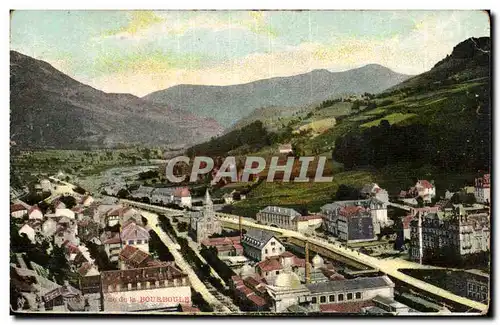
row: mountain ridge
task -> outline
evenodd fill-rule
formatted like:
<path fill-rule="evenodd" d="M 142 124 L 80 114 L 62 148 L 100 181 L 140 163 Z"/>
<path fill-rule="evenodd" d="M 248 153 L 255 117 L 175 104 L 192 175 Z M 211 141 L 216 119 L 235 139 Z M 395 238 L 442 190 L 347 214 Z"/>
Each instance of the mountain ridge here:
<path fill-rule="evenodd" d="M 51 147 L 58 148 L 93 147 L 107 147 L 126 144 L 161 145 L 170 144 L 175 145 L 197 143 L 220 133 L 223 129 L 212 119 L 204 119 L 175 108 L 168 104 L 157 104 L 148 102 L 132 94 L 107 93 L 80 82 L 56 69 L 47 62 L 35 59 L 15 51 L 10 51 L 10 79 L 11 140 L 24 147 Z"/>
<path fill-rule="evenodd" d="M 142 98 L 149 101 L 160 104 L 170 102 L 174 106 L 201 116 L 212 116 L 222 125 L 227 128 L 256 109 L 269 106 L 296 107 L 313 104 L 331 98 L 344 95 L 369 92 L 374 93 L 380 92 L 410 77 L 406 75 L 397 73 L 390 69 L 377 64 L 370 64 L 362 67 L 339 72 L 331 72 L 326 69 L 317 69 L 306 73 L 290 76 L 257 80 L 248 83 L 224 86 L 183 84 L 150 93 Z"/>

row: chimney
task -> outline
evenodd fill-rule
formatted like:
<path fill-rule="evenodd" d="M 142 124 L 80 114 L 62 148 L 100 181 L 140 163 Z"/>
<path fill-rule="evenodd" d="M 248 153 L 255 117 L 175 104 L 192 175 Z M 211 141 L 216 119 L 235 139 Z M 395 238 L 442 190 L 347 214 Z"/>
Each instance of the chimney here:
<path fill-rule="evenodd" d="M 243 232 L 242 221 L 243 217 L 241 216 L 239 216 L 239 224 L 240 240 L 241 243 L 243 236 Z"/>
<path fill-rule="evenodd" d="M 308 284 L 310 283 L 310 272 L 309 253 L 309 243 L 306 239 L 305 244 L 305 283 Z"/>

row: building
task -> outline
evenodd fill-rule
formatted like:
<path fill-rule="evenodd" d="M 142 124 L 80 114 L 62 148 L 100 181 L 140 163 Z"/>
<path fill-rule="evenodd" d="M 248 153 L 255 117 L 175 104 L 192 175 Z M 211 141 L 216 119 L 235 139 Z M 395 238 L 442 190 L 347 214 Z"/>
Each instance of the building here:
<path fill-rule="evenodd" d="M 190 220 L 190 232 L 196 242 L 201 242 L 207 239 L 214 234 L 218 234 L 222 232 L 222 227 L 219 219 L 215 215 L 213 207 L 213 203 L 210 197 L 210 195 L 207 188 L 204 205 L 202 211 L 192 212 Z"/>
<path fill-rule="evenodd" d="M 191 304 L 191 288 L 188 276 L 176 267 L 174 263 L 162 262 L 161 265 L 150 267 L 113 271 L 104 271 L 101 275 L 101 284 L 102 290 L 104 311 L 108 312 L 112 311 L 121 312 L 146 311 L 176 311 L 179 304 Z"/>
<path fill-rule="evenodd" d="M 433 181 L 422 180 L 418 180 L 415 185 L 416 186 L 411 187 L 408 191 L 401 191 L 400 195 L 400 199 L 409 199 L 414 198 L 414 199 L 418 197 L 422 198 L 425 203 L 430 203 L 436 195 L 436 188 Z"/>
<path fill-rule="evenodd" d="M 296 230 L 296 219 L 302 215 L 293 209 L 274 206 L 268 206 L 256 214 L 257 223 L 258 222 L 262 224 L 274 226 L 281 228 L 287 229 Z"/>
<path fill-rule="evenodd" d="M 40 185 L 43 192 L 51 192 L 52 188 L 52 186 L 50 180 L 46 179 L 44 179 L 40 181 Z"/>
<path fill-rule="evenodd" d="M 299 232 L 304 233 L 312 232 L 323 224 L 323 216 L 321 215 L 308 215 L 306 216 L 300 216 L 296 218 L 295 219 L 296 229 L 293 229 Z"/>
<path fill-rule="evenodd" d="M 168 187 L 166 188 L 155 188 L 151 193 L 151 198 L 150 196 L 151 203 L 164 204 L 176 204 L 182 207 L 192 207 L 192 198 L 188 187 Z"/>
<path fill-rule="evenodd" d="M 392 220 L 388 219 L 387 212 L 387 203 L 374 198 L 358 200 L 339 201 L 324 205 L 321 209 L 321 213 L 325 216 L 324 222 L 326 230 L 330 233 L 340 238 L 340 232 L 342 232 L 344 237 L 352 237 L 348 240 L 371 240 L 379 233 L 381 228 L 392 225 Z M 352 235 L 348 236 L 347 230 L 344 226 L 350 223 Z M 367 217 L 368 213 L 371 217 L 372 221 L 370 227 L 370 222 Z M 354 217 L 346 217 L 351 215 Z M 358 209 L 360 207 L 363 209 Z"/>
<path fill-rule="evenodd" d="M 243 246 L 245 255 L 250 258 L 257 261 L 262 261 L 269 257 L 278 256 L 285 252 L 285 248 L 281 241 L 275 237 L 272 233 L 261 230 L 256 230 L 252 229 L 246 232 L 241 242 L 242 246 Z"/>
<path fill-rule="evenodd" d="M 100 240 L 104 246 L 104 249 L 108 258 L 110 262 L 117 262 L 119 259 L 119 254 L 122 248 L 122 242 L 119 233 L 104 232 L 101 237 Z"/>
<path fill-rule="evenodd" d="M 43 219 L 43 214 L 39 207 L 36 205 L 35 205 L 31 207 L 28 212 L 28 216 L 30 220 L 36 219 L 41 220 Z"/>
<path fill-rule="evenodd" d="M 89 195 L 85 195 L 81 200 L 81 204 L 86 207 L 90 206 L 94 201 L 93 197 Z"/>
<path fill-rule="evenodd" d="M 299 275 L 300 278 L 304 278 L 305 272 L 305 259 L 301 259 L 294 255 L 292 252 L 285 252 L 277 256 L 268 257 L 257 264 L 255 268 L 259 276 L 265 278 L 266 282 L 270 284 L 274 284 L 276 279 L 278 275 L 288 268 L 293 272 Z"/>
<path fill-rule="evenodd" d="M 129 221 L 128 223 L 123 225 L 120 234 L 120 238 L 123 246 L 127 245 L 135 247 L 149 254 L 149 238 L 150 240 L 149 232 L 143 227 L 139 225 L 133 221 Z"/>
<path fill-rule="evenodd" d="M 288 154 L 293 153 L 293 151 L 292 144 L 288 143 L 286 144 L 284 144 L 280 145 L 278 149 L 280 154 L 283 154 L 287 155 Z"/>
<path fill-rule="evenodd" d="M 476 178 L 475 181 L 474 194 L 477 202 L 489 204 L 490 202 L 490 174 L 486 174 L 479 178 Z"/>
<path fill-rule="evenodd" d="M 366 199 L 371 198 L 375 198 L 380 201 L 385 203 L 389 202 L 389 199 L 388 192 L 380 187 L 378 184 L 374 183 L 369 183 L 371 184 L 366 184 L 360 191 L 361 196 Z"/>
<path fill-rule="evenodd" d="M 149 254 L 134 246 L 126 245 L 121 251 L 119 255 L 119 266 L 121 270 L 128 269 L 141 268 L 145 267 L 154 266 L 161 264 L 161 262 L 154 260 Z"/>
<path fill-rule="evenodd" d="M 85 311 L 85 300 L 81 292 L 73 287 L 65 280 L 65 284 L 43 295 L 43 301 L 45 306 L 45 310 L 53 310 L 59 307 L 63 307 L 63 310 L 68 311 Z"/>
<path fill-rule="evenodd" d="M 390 298 L 394 298 L 394 283 L 386 276 L 380 276 L 376 277 L 361 277 L 357 278 L 308 284 L 306 286 L 310 293 L 308 297 L 315 310 L 320 310 L 321 305 L 340 304 L 347 302 L 354 302 L 367 301 L 379 296 Z"/>
<path fill-rule="evenodd" d="M 28 224 L 25 224 L 19 229 L 18 233 L 21 237 L 23 234 L 33 243 L 35 243 L 35 237 L 36 233 L 34 229 Z"/>
<path fill-rule="evenodd" d="M 22 218 L 28 213 L 28 209 L 27 207 L 23 205 L 18 203 L 19 204 L 12 204 L 10 207 L 11 216 L 14 218 Z"/>
<path fill-rule="evenodd" d="M 235 256 L 239 256 L 243 255 L 243 248 L 241 245 L 239 235 L 234 237 L 230 237 L 212 238 L 206 239 L 201 242 L 203 246 L 210 247 L 214 247 L 217 251 L 218 257 Z"/>
<path fill-rule="evenodd" d="M 435 213 L 421 213 L 411 221 L 410 226 L 411 230 L 410 241 L 410 259 L 417 261 L 426 260 L 426 259 L 440 256 L 453 257 L 459 258 L 465 255 L 478 253 L 490 250 L 490 219 L 488 213 L 467 213 L 461 204 L 451 211 L 442 211 Z"/>
<path fill-rule="evenodd" d="M 260 278 L 250 276 L 242 277 L 236 275 L 231 277 L 229 284 L 235 298 L 236 303 L 239 305 L 242 311 L 264 311 L 268 310 L 268 304 L 266 298 L 267 298 L 266 285 Z"/>
<path fill-rule="evenodd" d="M 355 202 L 349 201 L 340 201 L 322 207 L 321 209 L 326 216 L 325 223 L 327 231 L 340 240 L 346 242 L 355 242 L 368 241 L 376 239 L 376 233 L 374 227 L 374 223 L 372 214 L 369 208 L 365 203 L 366 201 Z"/>
<path fill-rule="evenodd" d="M 296 305 L 303 306 L 308 306 L 311 302 L 310 291 L 306 285 L 302 284 L 298 275 L 289 270 L 286 270 L 279 274 L 276 278 L 273 285 L 269 285 L 266 287 L 270 302 L 270 309 L 272 312 L 279 313 L 287 311 L 289 307 Z"/>
<path fill-rule="evenodd" d="M 65 217 L 71 219 L 75 219 L 75 212 L 69 209 L 65 208 L 56 208 L 55 213 L 55 217 Z"/>

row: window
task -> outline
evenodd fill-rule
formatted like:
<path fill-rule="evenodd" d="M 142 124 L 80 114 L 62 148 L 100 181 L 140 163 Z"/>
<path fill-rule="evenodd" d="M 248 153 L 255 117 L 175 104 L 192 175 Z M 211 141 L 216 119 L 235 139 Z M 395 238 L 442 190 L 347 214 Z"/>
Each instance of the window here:
<path fill-rule="evenodd" d="M 330 295 L 329 298 L 329 302 L 335 302 L 335 295 Z"/>
<path fill-rule="evenodd" d="M 265 254 L 269 253 L 268 252 L 268 249 L 265 249 Z"/>
<path fill-rule="evenodd" d="M 353 294 L 351 293 L 347 293 L 347 300 L 352 300 L 353 298 Z"/>
<path fill-rule="evenodd" d="M 355 296 L 357 300 L 358 299 L 361 299 L 361 292 L 356 292 Z"/>
<path fill-rule="evenodd" d="M 281 253 L 283 251 L 283 247 L 280 247 L 279 250 Z"/>
<path fill-rule="evenodd" d="M 277 270 L 276 273 L 276 275 L 279 275 L 279 270 Z"/>
<path fill-rule="evenodd" d="M 272 252 L 275 253 L 276 249 L 274 248 L 272 248 Z"/>
<path fill-rule="evenodd" d="M 141 244 L 142 242 L 142 240 L 137 240 L 136 242 L 137 244 Z"/>
<path fill-rule="evenodd" d="M 147 244 L 148 242 L 148 240 L 144 240 L 144 244 Z"/>
<path fill-rule="evenodd" d="M 326 303 L 326 296 L 321 296 L 320 299 L 320 303 Z"/>
<path fill-rule="evenodd" d="M 128 243 L 129 245 L 133 245 L 134 243 L 134 241 L 133 240 L 129 240 Z"/>
<path fill-rule="evenodd" d="M 338 297 L 338 301 L 343 301 L 344 299 L 344 295 L 343 294 L 339 294 Z"/>
<path fill-rule="evenodd" d="M 317 303 L 317 298 L 316 297 L 312 297 L 312 303 L 315 304 Z"/>

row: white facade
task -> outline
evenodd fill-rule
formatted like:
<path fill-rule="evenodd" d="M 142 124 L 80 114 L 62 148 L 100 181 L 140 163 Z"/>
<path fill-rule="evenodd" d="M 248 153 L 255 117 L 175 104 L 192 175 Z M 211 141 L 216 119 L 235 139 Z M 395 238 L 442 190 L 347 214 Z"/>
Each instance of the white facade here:
<path fill-rule="evenodd" d="M 69 209 L 65 208 L 61 209 L 56 209 L 55 214 L 56 217 L 66 217 L 70 219 L 75 219 L 75 213 Z"/>
<path fill-rule="evenodd" d="M 43 213 L 38 209 L 32 209 L 32 210 L 29 214 L 29 219 L 33 220 L 34 219 L 42 220 L 43 218 Z"/>
<path fill-rule="evenodd" d="M 35 242 L 35 230 L 31 227 L 29 225 L 25 224 L 24 226 L 19 229 L 19 235 L 26 234 L 27 238 L 33 243 Z"/>
<path fill-rule="evenodd" d="M 487 203 L 491 202 L 490 199 L 490 188 L 480 187 L 476 187 L 475 190 L 474 194 L 477 202 L 482 203 Z"/>

